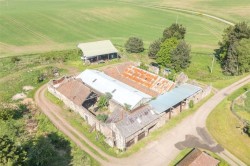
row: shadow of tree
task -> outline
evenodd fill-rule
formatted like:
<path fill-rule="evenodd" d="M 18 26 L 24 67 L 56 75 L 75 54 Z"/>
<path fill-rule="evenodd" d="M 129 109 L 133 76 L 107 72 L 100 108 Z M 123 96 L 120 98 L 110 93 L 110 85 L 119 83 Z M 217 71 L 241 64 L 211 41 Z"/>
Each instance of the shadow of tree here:
<path fill-rule="evenodd" d="M 45 136 L 41 136 L 36 139 L 32 141 L 27 142 L 25 146 L 26 150 L 28 154 L 28 160 L 27 165 L 38 166 L 48 166 L 46 165 L 54 166 L 58 166 L 58 165 L 62 166 L 66 166 L 71 165 L 72 156 L 71 155 L 71 149 L 70 142 L 67 140 L 62 136 L 58 135 L 58 133 L 54 132 L 52 132 Z"/>
<path fill-rule="evenodd" d="M 224 150 L 219 144 L 212 146 L 209 145 L 205 143 L 197 137 L 192 135 L 186 135 L 185 138 L 185 140 L 181 142 L 176 143 L 175 146 L 177 149 L 182 150 L 186 148 L 200 148 L 208 150 L 216 153 L 218 152 L 222 152 Z"/>

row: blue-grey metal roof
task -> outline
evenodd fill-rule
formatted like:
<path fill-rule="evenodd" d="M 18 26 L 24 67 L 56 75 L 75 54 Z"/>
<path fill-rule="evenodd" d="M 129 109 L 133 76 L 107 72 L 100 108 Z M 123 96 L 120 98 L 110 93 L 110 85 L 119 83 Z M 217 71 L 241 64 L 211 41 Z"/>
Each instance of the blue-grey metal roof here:
<path fill-rule="evenodd" d="M 154 100 L 150 101 L 149 103 L 154 110 L 156 112 L 159 114 L 165 111 L 174 106 L 180 102 L 196 93 L 201 90 L 203 89 L 200 87 L 185 83 L 185 84 L 179 86 L 170 91 L 163 94 L 159 96 Z"/>

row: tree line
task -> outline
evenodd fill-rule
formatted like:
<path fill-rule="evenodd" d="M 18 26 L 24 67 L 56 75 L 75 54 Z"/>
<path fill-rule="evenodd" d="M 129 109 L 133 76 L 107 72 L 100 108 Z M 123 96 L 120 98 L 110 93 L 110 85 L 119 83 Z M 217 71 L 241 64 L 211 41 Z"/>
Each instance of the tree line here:
<path fill-rule="evenodd" d="M 183 69 L 188 68 L 191 62 L 191 57 L 190 55 L 191 49 L 190 45 L 186 43 L 185 39 L 186 29 L 183 25 L 174 23 L 163 31 L 163 33 L 162 37 L 152 42 L 149 47 L 148 52 L 148 56 L 151 58 L 155 59 L 158 64 L 163 67 L 168 67 L 178 72 Z M 134 37 L 130 37 L 125 44 L 126 51 L 130 53 L 138 53 L 144 51 L 143 42 L 141 39 Z"/>
<path fill-rule="evenodd" d="M 230 26 L 224 30 L 224 33 L 222 37 L 222 41 L 219 42 L 219 48 L 215 50 L 215 54 L 221 65 L 222 69 L 223 69 L 225 74 L 232 75 L 239 75 L 249 71 L 250 69 L 250 28 L 247 24 L 246 22 L 240 22 L 233 26 Z"/>
<path fill-rule="evenodd" d="M 217 60 L 221 65 L 224 74 L 229 75 L 239 75 L 250 71 L 250 28 L 246 22 L 241 22 L 236 24 L 225 29 L 223 34 L 222 39 L 218 44 L 218 49 L 215 49 L 214 53 Z M 191 47 L 185 40 L 186 28 L 181 24 L 174 23 L 163 31 L 163 35 L 158 39 L 154 41 L 149 45 L 148 52 L 148 57 L 155 59 L 158 64 L 163 67 L 167 67 L 173 69 L 177 72 L 187 68 L 190 66 L 191 60 L 190 51 L 191 53 Z M 144 48 L 142 39 L 135 37 L 130 37 L 125 44 L 125 48 L 127 52 L 132 53 L 138 53 L 144 51 Z"/>

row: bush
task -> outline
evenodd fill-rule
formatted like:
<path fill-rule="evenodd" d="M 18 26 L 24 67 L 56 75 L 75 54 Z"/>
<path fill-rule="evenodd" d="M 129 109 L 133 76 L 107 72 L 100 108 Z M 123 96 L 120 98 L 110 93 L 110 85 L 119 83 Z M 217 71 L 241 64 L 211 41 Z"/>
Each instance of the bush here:
<path fill-rule="evenodd" d="M 41 73 L 38 77 L 38 83 L 42 82 L 46 79 L 46 75 L 43 73 Z"/>
<path fill-rule="evenodd" d="M 190 100 L 189 104 L 189 108 L 193 108 L 194 106 L 194 101 L 192 100 Z"/>
<path fill-rule="evenodd" d="M 144 51 L 144 48 L 142 39 L 135 37 L 130 37 L 125 44 L 126 51 L 130 53 L 139 53 Z"/>
<path fill-rule="evenodd" d="M 19 57 L 15 56 L 11 58 L 11 62 L 14 63 L 19 62 L 21 59 Z"/>
<path fill-rule="evenodd" d="M 100 114 L 95 117 L 100 121 L 105 122 L 107 120 L 108 116 L 109 115 L 104 114 Z"/>
<path fill-rule="evenodd" d="M 140 68 L 144 70 L 148 70 L 149 68 L 145 63 L 141 63 L 139 67 Z"/>
<path fill-rule="evenodd" d="M 152 58 L 156 58 L 156 56 L 159 50 L 160 50 L 161 40 L 162 39 L 157 39 L 159 40 L 156 40 L 152 43 L 151 43 L 149 47 L 148 56 Z"/>

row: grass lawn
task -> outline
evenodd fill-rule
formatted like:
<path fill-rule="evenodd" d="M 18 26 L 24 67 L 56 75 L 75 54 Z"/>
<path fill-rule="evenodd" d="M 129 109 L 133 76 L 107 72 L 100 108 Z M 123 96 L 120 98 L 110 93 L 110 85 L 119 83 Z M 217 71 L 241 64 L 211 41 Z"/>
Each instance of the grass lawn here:
<path fill-rule="evenodd" d="M 192 148 L 186 148 L 184 149 L 178 154 L 174 160 L 173 159 L 169 165 L 171 166 L 174 166 L 179 162 L 187 155 L 192 151 Z"/>
<path fill-rule="evenodd" d="M 242 134 L 241 129 L 240 129 L 236 127 L 241 126 L 241 124 L 238 119 L 234 116 L 230 110 L 231 101 L 244 92 L 244 88 L 241 88 L 228 97 L 219 104 L 209 116 L 207 120 L 207 127 L 209 131 L 219 144 L 220 144 L 226 149 L 236 156 L 248 165 L 250 165 L 250 140 L 248 136 Z M 250 83 L 246 87 L 250 88 Z"/>
<path fill-rule="evenodd" d="M 169 165 L 171 166 L 175 166 L 178 163 L 194 149 L 192 148 L 187 148 L 183 149 Z M 201 149 L 200 150 L 204 151 L 214 158 L 219 160 L 220 162 L 218 166 L 229 166 L 229 164 L 224 160 L 220 157 L 214 153 L 207 150 Z"/>

